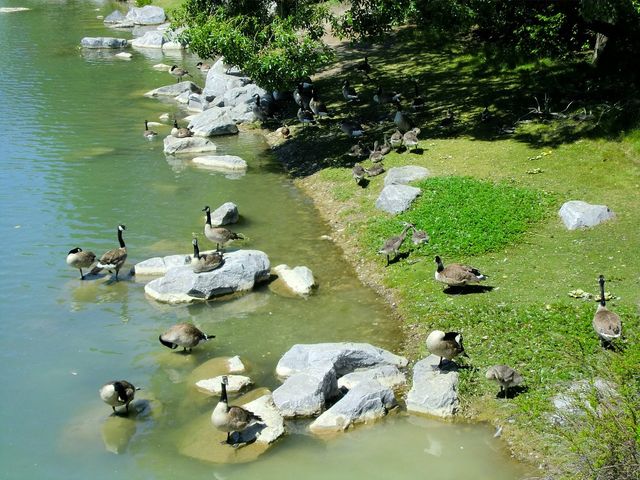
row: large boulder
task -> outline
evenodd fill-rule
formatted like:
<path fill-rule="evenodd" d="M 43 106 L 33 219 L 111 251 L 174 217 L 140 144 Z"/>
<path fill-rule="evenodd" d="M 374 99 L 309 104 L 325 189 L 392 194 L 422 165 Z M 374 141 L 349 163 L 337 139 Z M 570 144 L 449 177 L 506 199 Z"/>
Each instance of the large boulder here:
<path fill-rule="evenodd" d="M 296 344 L 283 355 L 277 365 L 276 372 L 280 377 L 288 377 L 296 373 L 305 371 L 310 368 L 319 365 L 325 365 L 334 369 L 338 377 L 351 373 L 355 370 L 383 365 L 391 365 L 401 368 L 407 365 L 407 359 L 366 343 L 348 343 Z"/>
<path fill-rule="evenodd" d="M 171 155 L 187 154 L 217 151 L 217 147 L 214 143 L 207 139 L 202 137 L 192 137 L 178 138 L 171 135 L 164 138 L 164 153 Z"/>
<path fill-rule="evenodd" d="M 205 85 L 203 92 L 206 97 L 216 98 L 218 97 L 222 98 L 227 91 L 235 88 L 242 87 L 249 81 L 247 80 L 236 76 L 228 75 L 219 71 L 214 70 L 212 67 L 207 74 Z"/>
<path fill-rule="evenodd" d="M 194 273 L 191 266 L 184 266 L 169 269 L 165 276 L 152 281 L 145 286 L 145 291 L 150 297 L 162 302 L 171 303 L 183 303 L 201 300 L 208 300 L 222 295 L 251 290 L 256 284 L 268 279 L 270 275 L 270 263 L 266 254 L 256 250 L 239 250 L 223 254 L 224 262 L 221 267 L 209 272 L 199 273 Z"/>
<path fill-rule="evenodd" d="M 393 185 L 405 185 L 414 181 L 418 181 L 428 177 L 430 174 L 429 170 L 423 167 L 411 165 L 406 166 L 390 168 L 385 177 L 384 182 L 384 186 Z"/>
<path fill-rule="evenodd" d="M 154 257 L 140 262 L 134 265 L 134 272 L 136 276 L 141 275 L 152 275 L 156 276 L 165 274 L 169 269 L 191 264 L 192 259 L 192 255 L 188 254 L 177 254 L 163 257 Z M 200 252 L 204 254 L 208 252 Z"/>
<path fill-rule="evenodd" d="M 126 39 L 110 37 L 84 37 L 81 41 L 81 46 L 85 48 L 96 49 L 117 49 L 124 48 L 128 46 L 128 42 Z"/>
<path fill-rule="evenodd" d="M 218 171 L 227 172 L 244 172 L 248 167 L 247 162 L 238 156 L 226 155 L 207 155 L 205 156 L 199 156 L 192 159 L 193 163 Z"/>
<path fill-rule="evenodd" d="M 322 412 L 328 399 L 335 397 L 338 392 L 335 371 L 329 364 L 317 364 L 316 366 L 310 367 L 303 372 L 296 373 L 287 379 L 284 384 L 273 392 L 273 400 L 280 413 L 286 418 L 314 416 Z"/>
<path fill-rule="evenodd" d="M 130 21 L 138 25 L 151 25 L 162 24 L 166 19 L 166 15 L 164 11 L 161 7 L 150 5 L 146 5 L 142 7 L 132 7 L 126 15 L 125 21 Z"/>
<path fill-rule="evenodd" d="M 420 188 L 404 185 L 394 185 L 386 185 L 381 192 L 375 203 L 375 207 L 388 213 L 395 214 L 403 212 L 409 208 L 414 200 L 421 194 Z"/>
<path fill-rule="evenodd" d="M 239 219 L 239 214 L 238 210 L 237 205 L 232 202 L 226 202 L 211 213 L 211 222 L 212 226 L 220 226 L 237 223 Z"/>
<path fill-rule="evenodd" d="M 395 365 L 382 365 L 375 367 L 361 370 L 357 370 L 351 373 L 346 374 L 338 379 L 338 387 L 350 390 L 362 382 L 366 382 L 375 381 L 386 387 L 393 389 L 397 388 L 406 384 L 406 379 L 405 374 L 400 371 Z"/>
<path fill-rule="evenodd" d="M 201 89 L 197 85 L 190 81 L 184 81 L 177 83 L 163 86 L 148 92 L 144 94 L 144 96 L 151 97 L 157 97 L 161 96 L 172 97 L 176 97 L 181 94 L 185 92 L 194 93 L 201 93 Z"/>
<path fill-rule="evenodd" d="M 583 201 L 573 201 L 565 202 L 560 209 L 559 214 L 567 229 L 572 230 L 582 227 L 591 227 L 599 224 L 616 216 L 606 205 L 593 205 Z"/>
<path fill-rule="evenodd" d="M 267 95 L 266 91 L 255 84 L 251 83 L 243 86 L 229 89 L 223 95 L 224 106 L 233 107 L 240 105 L 252 106 L 255 101 L 254 95 L 259 95 L 263 97 Z"/>
<path fill-rule="evenodd" d="M 431 415 L 444 418 L 452 416 L 458 409 L 457 389 L 459 377 L 455 363 L 443 361 L 442 367 L 437 367 L 441 358 L 431 354 L 430 356 L 416 363 L 413 369 L 413 385 L 407 396 L 406 403 L 407 411 L 411 412 Z"/>
<path fill-rule="evenodd" d="M 139 48 L 153 48 L 160 49 L 165 41 L 163 33 L 158 31 L 148 31 L 143 35 L 133 39 L 131 42 L 131 46 Z"/>
<path fill-rule="evenodd" d="M 234 121 L 227 115 L 226 111 L 218 107 L 212 107 L 193 117 L 188 127 L 195 135 L 205 137 L 221 135 L 238 134 L 238 129 Z"/>
<path fill-rule="evenodd" d="M 298 295 L 304 296 L 309 295 L 316 284 L 312 271 L 307 266 L 297 266 L 292 268 L 284 264 L 282 264 L 275 267 L 274 271 L 283 282 L 289 290 Z"/>
<path fill-rule="evenodd" d="M 272 443 L 285 433 L 284 424 L 284 419 L 276 407 L 273 400 L 272 395 L 265 395 L 242 406 L 260 417 L 263 420 L 257 424 L 261 426 L 256 434 L 256 442 L 268 444 Z"/>
<path fill-rule="evenodd" d="M 390 409 L 397 405 L 393 391 L 374 380 L 358 383 L 341 399 L 317 418 L 309 427 L 312 432 L 321 433 L 343 431 L 353 424 L 371 421 L 385 416 Z"/>

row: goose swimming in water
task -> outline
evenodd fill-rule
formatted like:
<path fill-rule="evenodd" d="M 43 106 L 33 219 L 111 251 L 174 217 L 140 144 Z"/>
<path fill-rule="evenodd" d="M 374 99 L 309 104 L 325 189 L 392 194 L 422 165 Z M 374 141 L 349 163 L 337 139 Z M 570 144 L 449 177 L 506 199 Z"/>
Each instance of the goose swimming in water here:
<path fill-rule="evenodd" d="M 112 407 L 113 412 L 116 412 L 116 407 L 124 405 L 127 414 L 129 410 L 129 405 L 133 400 L 135 395 L 135 391 L 140 389 L 135 387 L 130 382 L 123 380 L 113 381 L 107 383 L 100 388 L 99 391 L 100 398 L 106 403 Z"/>
<path fill-rule="evenodd" d="M 143 133 L 143 136 L 148 139 L 151 139 L 158 135 L 157 132 L 154 131 L 149 129 L 148 126 L 148 121 L 146 120 L 144 121 L 145 129 Z"/>
<path fill-rule="evenodd" d="M 78 268 L 81 274 L 81 280 L 84 280 L 84 276 L 81 268 L 89 268 L 95 262 L 96 256 L 93 252 L 89 251 L 84 252 L 81 248 L 77 247 L 68 252 L 66 259 L 66 263 L 70 266 L 74 268 Z"/>
<path fill-rule="evenodd" d="M 250 411 L 238 406 L 229 406 L 226 388 L 228 381 L 227 375 L 222 377 L 221 391 L 222 389 L 220 400 L 214 409 L 211 415 L 211 421 L 215 428 L 219 430 L 227 433 L 227 438 L 223 443 L 229 443 L 231 433 L 240 432 L 252 423 L 257 421 L 261 422 L 262 418 Z"/>
<path fill-rule="evenodd" d="M 600 297 L 600 301 L 593 319 L 592 324 L 595 331 L 598 335 L 603 346 L 610 346 L 612 341 L 620 337 L 621 336 L 622 324 L 620 317 L 615 313 L 609 310 L 606 306 L 604 284 L 605 286 L 605 280 L 603 275 L 599 275 Z"/>
<path fill-rule="evenodd" d="M 175 65 L 173 65 L 170 70 L 169 73 L 177 78 L 177 82 L 181 81 L 184 76 L 188 76 L 191 77 L 191 76 L 188 71 Z"/>
<path fill-rule="evenodd" d="M 224 249 L 225 244 L 233 240 L 245 238 L 243 236 L 223 227 L 213 227 L 211 223 L 211 215 L 209 206 L 206 206 L 202 211 L 206 212 L 206 220 L 204 228 L 204 234 L 207 239 L 216 244 L 216 250 L 219 251 L 221 245 Z"/>
<path fill-rule="evenodd" d="M 441 368 L 443 357 L 451 361 L 452 360 L 459 355 L 468 357 L 464 349 L 462 335 L 457 332 L 445 332 L 438 330 L 433 330 L 428 336 L 426 340 L 426 345 L 429 352 L 441 358 L 437 366 Z"/>
<path fill-rule="evenodd" d="M 118 280 L 118 274 L 120 269 L 125 263 L 127 256 L 127 249 L 123 237 L 123 233 L 126 229 L 126 226 L 121 224 L 117 229 L 117 236 L 120 247 L 113 249 L 104 253 L 100 258 L 96 266 L 89 272 L 94 275 L 105 269 L 111 272 L 111 270 L 115 270 L 115 279 Z"/>
<path fill-rule="evenodd" d="M 478 269 L 465 265 L 455 263 L 444 266 L 440 257 L 436 255 L 435 260 L 437 267 L 435 274 L 435 279 L 449 286 L 464 286 L 473 283 L 477 283 L 486 279 L 487 277 L 481 273 Z"/>
<path fill-rule="evenodd" d="M 160 343 L 171 349 L 175 349 L 178 347 L 183 347 L 183 352 L 191 352 L 192 348 L 196 346 L 202 341 L 206 341 L 215 337 L 215 335 L 210 335 L 206 334 L 190 323 L 179 323 L 171 327 L 159 336 Z"/>

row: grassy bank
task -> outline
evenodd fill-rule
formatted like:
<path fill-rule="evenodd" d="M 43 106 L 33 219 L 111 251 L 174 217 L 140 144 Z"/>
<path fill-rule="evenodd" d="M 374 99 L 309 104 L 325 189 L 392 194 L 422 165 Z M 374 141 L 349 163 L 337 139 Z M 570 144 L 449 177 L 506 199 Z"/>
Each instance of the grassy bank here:
<path fill-rule="evenodd" d="M 351 66 L 366 52 L 342 49 L 341 62 L 315 80 L 319 91 L 337 118 L 362 116 L 367 130 L 364 142 L 370 144 L 393 131 L 391 110 L 371 102 L 377 84 L 411 94 L 411 78 L 417 79 L 428 107 L 411 115 L 422 130 L 418 152 L 392 152 L 384 158 L 385 169 L 405 165 L 425 166 L 434 177 L 418 184 L 424 192 L 408 212 L 393 217 L 375 209 L 374 203 L 383 186 L 383 176 L 372 178 L 366 188 L 357 187 L 350 174 L 354 159 L 345 154 L 354 141 L 341 134 L 336 121 L 295 131 L 294 138 L 274 148 L 333 229 L 333 235 L 364 281 L 393 301 L 405 324 L 405 352 L 413 361 L 427 354 L 423 341 L 433 328 L 462 331 L 472 368 L 461 371 L 462 415 L 503 426 L 503 435 L 520 457 L 567 477 L 631 478 L 638 461 L 638 429 L 634 409 L 640 407 L 639 317 L 640 283 L 640 133 L 627 127 L 637 119 L 615 91 L 614 84 L 598 85 L 585 65 L 544 62 L 514 66 L 470 45 L 433 44 L 408 29 L 381 46 L 366 50 L 374 69 L 371 82 L 359 77 Z M 551 399 L 577 381 L 599 378 L 612 382 L 621 395 L 615 406 L 590 395 L 595 410 L 583 408 L 582 420 L 558 426 L 548 419 L 553 412 Z M 573 298 L 569 293 L 578 289 L 597 295 L 597 276 L 604 273 L 612 299 L 608 305 L 622 316 L 624 336 L 616 352 L 602 349 L 590 324 L 596 307 L 595 298 Z M 466 295 L 446 293 L 433 277 L 436 253 L 447 262 L 469 263 L 488 275 L 492 289 Z M 567 231 L 556 214 L 562 202 L 575 199 L 610 206 L 616 218 L 591 230 Z M 410 221 L 431 234 L 431 242 L 416 248 L 405 242 L 403 259 L 386 267 L 384 258 L 376 253 L 386 238 L 401 231 L 403 221 Z M 497 387 L 483 378 L 488 365 L 505 363 L 522 372 L 527 386 L 513 399 L 496 398 Z M 358 107 L 346 107 L 340 97 L 340 83 L 348 77 L 366 100 Z M 453 108 L 457 120 L 450 129 L 439 126 L 446 108 Z M 483 106 L 488 104 L 493 116 L 487 123 L 478 121 Z M 532 112 L 544 98 L 548 106 Z"/>

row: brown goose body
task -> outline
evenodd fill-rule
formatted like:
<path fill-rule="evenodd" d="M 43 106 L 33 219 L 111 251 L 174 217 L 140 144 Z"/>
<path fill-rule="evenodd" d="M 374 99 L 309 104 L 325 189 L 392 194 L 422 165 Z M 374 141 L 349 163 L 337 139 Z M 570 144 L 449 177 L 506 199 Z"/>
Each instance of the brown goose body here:
<path fill-rule="evenodd" d="M 410 130 L 403 135 L 403 143 L 409 151 L 417 148 L 419 143 L 418 136 L 420 132 L 420 128 L 415 128 Z"/>
<path fill-rule="evenodd" d="M 204 228 L 204 234 L 207 239 L 216 244 L 216 250 L 220 250 L 221 245 L 224 249 L 225 244 L 233 240 L 245 238 L 243 236 L 223 227 L 213 227 L 211 224 L 211 219 L 210 208 L 207 206 L 202 210 L 206 212 L 206 220 Z"/>
<path fill-rule="evenodd" d="M 148 121 L 146 120 L 144 121 L 145 129 L 143 133 L 143 136 L 148 139 L 155 138 L 153 137 L 157 136 L 157 132 L 154 131 L 149 129 L 148 126 Z"/>
<path fill-rule="evenodd" d="M 211 419 L 212 423 L 216 429 L 227 433 L 226 443 L 228 444 L 231 432 L 240 432 L 253 422 L 258 421 L 262 421 L 262 418 L 251 412 L 239 406 L 229 406 L 226 388 L 228 381 L 227 377 L 223 375 L 221 384 L 222 390 L 220 400 L 212 412 Z"/>
<path fill-rule="evenodd" d="M 125 225 L 119 225 L 117 231 L 117 235 L 120 247 L 105 252 L 100 258 L 96 266 L 92 269 L 91 274 L 98 274 L 101 270 L 106 269 L 110 271 L 115 269 L 115 278 L 118 279 L 118 272 L 125 262 L 127 257 L 127 249 L 123 239 L 123 231 L 127 229 Z"/>
<path fill-rule="evenodd" d="M 433 330 L 428 336 L 426 340 L 426 345 L 429 352 L 441 358 L 438 366 L 441 366 L 443 357 L 444 358 L 451 360 L 459 355 L 468 356 L 464 350 L 462 334 L 455 332 L 445 332 L 438 330 Z"/>
<path fill-rule="evenodd" d="M 444 266 L 439 256 L 435 256 L 435 260 L 437 264 L 435 275 L 436 280 L 450 286 L 462 286 L 474 283 L 477 283 L 486 279 L 487 277 L 474 267 L 455 263 Z"/>
<path fill-rule="evenodd" d="M 391 135 L 390 139 L 390 143 L 391 147 L 397 149 L 401 147 L 402 146 L 403 138 L 403 134 L 398 130 L 397 130 Z"/>
<path fill-rule="evenodd" d="M 130 402 L 133 401 L 135 395 L 136 387 L 129 382 L 124 380 L 120 380 L 116 381 L 112 381 L 105 384 L 99 389 L 99 395 L 104 402 L 111 406 L 113 411 L 116 412 L 116 407 L 124 405 L 127 412 Z"/>
<path fill-rule="evenodd" d="M 171 135 L 177 138 L 185 138 L 193 136 L 193 132 L 188 128 L 178 126 L 177 120 L 174 119 L 174 122 L 173 127 L 171 131 Z"/>
<path fill-rule="evenodd" d="M 77 247 L 68 252 L 66 259 L 66 263 L 70 266 L 74 268 L 78 268 L 81 275 L 81 279 L 85 279 L 81 268 L 89 268 L 95 262 L 96 256 L 93 252 L 89 251 L 83 251 L 81 248 Z"/>
<path fill-rule="evenodd" d="M 385 172 L 385 169 L 381 162 L 376 164 L 374 164 L 371 168 L 365 169 L 367 176 L 372 177 L 377 176 Z"/>
<path fill-rule="evenodd" d="M 600 275 L 599 279 L 601 295 L 600 298 L 600 302 L 598 306 L 592 322 L 593 328 L 600 338 L 603 345 L 607 345 L 621 336 L 622 324 L 620 317 L 615 313 L 609 310 L 606 306 L 604 286 L 605 282 L 603 275 Z"/>
<path fill-rule="evenodd" d="M 192 324 L 188 323 L 179 323 L 171 327 L 159 336 L 159 341 L 165 346 L 172 349 L 176 349 L 178 347 L 183 347 L 184 351 L 190 350 L 194 347 L 198 345 L 201 341 L 205 341 L 215 337 L 215 335 L 208 335 L 203 332 Z"/>
<path fill-rule="evenodd" d="M 177 78 L 177 82 L 183 80 L 181 79 L 185 76 L 191 76 L 188 71 L 175 65 L 173 65 L 170 70 L 169 73 Z"/>
<path fill-rule="evenodd" d="M 408 231 L 408 230 L 414 226 L 406 222 L 405 225 L 401 233 L 386 240 L 382 247 L 377 253 L 386 255 L 387 263 L 387 267 L 390 263 L 390 255 L 393 254 L 394 258 L 398 255 L 398 251 L 405 239 Z"/>
<path fill-rule="evenodd" d="M 414 245 L 418 245 L 422 244 L 427 243 L 429 242 L 430 238 L 426 231 L 421 230 L 417 230 L 414 226 L 413 231 L 413 233 L 411 238 Z"/>
<path fill-rule="evenodd" d="M 224 262 L 222 253 L 216 252 L 201 254 L 199 250 L 198 242 L 195 237 L 192 242 L 194 249 L 194 255 L 192 261 L 192 265 L 194 273 L 201 273 L 208 272 L 220 267 Z"/>

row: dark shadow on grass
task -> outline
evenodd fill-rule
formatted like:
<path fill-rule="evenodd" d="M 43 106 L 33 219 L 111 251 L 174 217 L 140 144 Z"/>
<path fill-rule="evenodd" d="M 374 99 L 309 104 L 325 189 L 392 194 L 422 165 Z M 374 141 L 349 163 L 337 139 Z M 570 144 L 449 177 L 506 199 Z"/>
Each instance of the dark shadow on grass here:
<path fill-rule="evenodd" d="M 404 260 L 410 256 L 411 252 L 407 251 L 408 252 L 402 252 L 398 253 L 395 257 L 389 260 L 389 262 L 388 266 L 390 266 L 401 261 L 402 260 Z"/>
<path fill-rule="evenodd" d="M 525 393 L 530 389 L 525 385 L 518 385 L 520 386 L 511 387 L 507 390 L 500 391 L 496 394 L 496 398 L 501 399 L 512 399 L 521 394 Z"/>
<path fill-rule="evenodd" d="M 465 286 L 449 286 L 444 289 L 443 293 L 450 295 L 460 295 L 475 294 L 486 293 L 492 291 L 495 287 L 487 285 L 467 285 Z"/>

